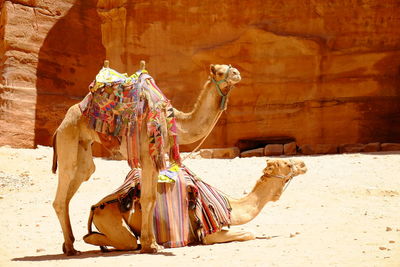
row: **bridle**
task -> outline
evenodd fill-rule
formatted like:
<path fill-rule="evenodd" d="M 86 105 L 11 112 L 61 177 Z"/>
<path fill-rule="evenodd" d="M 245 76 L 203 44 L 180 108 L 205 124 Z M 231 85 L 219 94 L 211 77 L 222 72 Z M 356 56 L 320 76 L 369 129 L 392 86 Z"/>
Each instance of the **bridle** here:
<path fill-rule="evenodd" d="M 218 94 L 222 97 L 221 100 L 220 109 L 217 114 L 210 128 L 207 133 L 197 146 L 197 147 L 190 152 L 187 156 L 182 159 L 182 162 L 188 158 L 195 152 L 199 149 L 211 132 L 217 123 L 219 119 L 222 114 L 226 109 L 226 101 L 229 94 L 234 86 L 234 84 L 233 86 L 229 80 L 228 82 L 229 73 L 233 66 L 229 65 L 228 64 L 228 68 L 224 75 L 224 76 L 223 80 L 217 81 L 212 77 L 210 77 L 211 82 L 215 84 Z M 226 81 L 228 90 L 226 94 L 223 93 L 220 87 L 220 86 L 224 81 L 225 83 Z"/>
<path fill-rule="evenodd" d="M 297 168 L 294 161 L 293 160 L 289 160 L 290 164 L 290 172 L 288 174 L 284 175 L 269 175 L 265 177 L 268 178 L 277 178 L 286 180 L 287 179 L 286 183 L 282 191 L 282 193 L 284 192 L 290 183 L 293 178 L 295 173 L 297 172 Z"/>
<path fill-rule="evenodd" d="M 226 100 L 229 93 L 233 87 L 233 86 L 230 81 L 227 80 L 228 76 L 229 78 L 229 73 L 233 66 L 229 65 L 228 64 L 228 68 L 224 75 L 224 77 L 222 80 L 218 81 L 217 81 L 212 77 L 211 76 L 211 81 L 215 84 L 218 94 L 222 97 L 221 99 L 220 110 L 225 110 L 226 108 Z M 226 94 L 223 93 L 220 87 L 221 84 L 223 83 L 226 82 L 229 90 L 228 91 Z"/>

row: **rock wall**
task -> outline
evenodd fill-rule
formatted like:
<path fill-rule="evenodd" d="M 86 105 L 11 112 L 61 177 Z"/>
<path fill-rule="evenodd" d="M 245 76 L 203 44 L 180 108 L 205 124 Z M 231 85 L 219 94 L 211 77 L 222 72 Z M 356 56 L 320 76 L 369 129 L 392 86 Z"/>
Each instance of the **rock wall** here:
<path fill-rule="evenodd" d="M 173 4 L 167 1 L 101 1 L 104 6 L 103 12 L 114 19 L 103 21 L 102 34 L 108 57 L 122 71 L 132 72 L 143 57 L 147 62 L 150 70 L 177 108 L 189 110 L 195 101 L 198 89 L 207 77 L 207 70 L 210 63 L 228 63 L 238 67 L 242 74 L 243 79 L 231 96 L 228 110 L 207 141 L 206 146 L 231 146 L 241 139 L 262 138 L 283 136 L 295 138 L 298 144 L 334 144 L 381 141 L 392 142 L 400 139 L 400 3 L 396 1 L 354 1 L 342 0 L 325 2 L 299 0 L 295 1 L 233 1 L 217 4 L 213 1 L 179 1 Z M 117 18 L 124 20 L 119 25 L 126 28 L 115 31 Z M 114 55 L 115 47 L 119 47 L 119 55 Z"/>
<path fill-rule="evenodd" d="M 87 92 L 87 86 L 101 66 L 105 56 L 105 50 L 101 42 L 100 20 L 97 13 L 95 0 L 70 0 L 62 1 L 40 0 L 13 0 L 0 3 L 1 14 L 0 33 L 2 37 L 0 45 L 1 62 L 0 69 L 0 145 L 11 145 L 17 147 L 33 147 L 38 144 L 45 145 L 50 145 L 53 132 L 61 121 L 69 106 L 79 101 Z"/>
<path fill-rule="evenodd" d="M 395 0 L 339 0 L 331 1 L 299 0 L 289 1 L 277 0 L 235 1 L 217 2 L 208 0 L 200 1 L 135 1 L 129 0 L 65 1 L 61 4 L 54 4 L 50 1 L 5 1 L 2 7 L 0 34 L 5 40 L 0 49 L 4 55 L 1 67 L 1 84 L 32 88 L 24 91 L 3 87 L 0 102 L 2 108 L 0 120 L 15 131 L 1 130 L 0 144 L 29 140 L 34 141 L 23 144 L 49 144 L 51 135 L 69 105 L 77 101 L 87 93 L 87 87 L 105 58 L 109 59 L 112 67 L 122 72 L 132 73 L 137 69 L 139 60 L 146 60 L 148 69 L 177 109 L 189 111 L 195 102 L 199 91 L 208 75 L 209 63 L 225 63 L 234 65 L 241 71 L 243 79 L 231 95 L 228 109 L 204 145 L 210 147 L 234 146 L 240 139 L 289 137 L 295 139 L 297 144 L 335 144 L 381 142 L 400 142 L 400 3 Z M 10 110 L 21 110 L 19 120 L 9 119 Z M 47 10 L 53 15 L 43 14 L 37 10 Z M 24 99 L 23 109 L 20 102 L 15 99 Z M 11 16 L 19 16 L 16 23 Z M 28 29 L 22 34 L 19 28 Z"/>

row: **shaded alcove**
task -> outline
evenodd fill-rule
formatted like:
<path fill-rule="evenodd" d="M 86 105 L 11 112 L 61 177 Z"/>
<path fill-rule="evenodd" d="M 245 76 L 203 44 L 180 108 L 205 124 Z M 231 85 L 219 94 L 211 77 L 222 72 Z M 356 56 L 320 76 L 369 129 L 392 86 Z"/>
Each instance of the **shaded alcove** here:
<path fill-rule="evenodd" d="M 105 56 L 105 50 L 102 44 L 101 26 L 101 22 L 96 9 L 97 0 L 76 0 L 64 16 L 58 20 L 48 33 L 40 50 L 37 69 L 37 80 L 36 84 L 37 92 L 37 97 L 35 121 L 35 146 L 40 145 L 51 145 L 52 137 L 54 131 L 61 122 L 66 112 L 70 106 L 80 101 L 88 92 L 88 85 L 102 66 Z"/>

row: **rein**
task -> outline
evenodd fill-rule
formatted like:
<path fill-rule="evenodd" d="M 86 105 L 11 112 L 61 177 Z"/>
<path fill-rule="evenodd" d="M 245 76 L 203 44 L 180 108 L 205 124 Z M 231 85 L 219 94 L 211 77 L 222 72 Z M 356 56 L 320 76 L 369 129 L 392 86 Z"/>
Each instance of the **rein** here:
<path fill-rule="evenodd" d="M 290 177 L 290 178 L 286 183 L 282 191 L 282 193 L 286 190 L 293 178 L 294 177 Z"/>
<path fill-rule="evenodd" d="M 197 147 L 193 150 L 185 157 L 182 159 L 182 163 L 185 160 L 198 150 L 204 142 L 211 132 L 215 126 L 218 121 L 224 110 L 219 110 L 214 120 L 212 127 L 211 126 L 208 132 L 203 138 Z"/>
<path fill-rule="evenodd" d="M 184 158 L 183 157 L 182 162 L 185 160 L 198 150 L 204 142 L 211 132 L 215 126 L 223 112 L 224 111 L 226 110 L 226 100 L 234 86 L 227 81 L 228 75 L 229 77 L 229 72 L 232 67 L 229 64 L 229 66 L 226 72 L 225 71 L 224 79 L 221 80 L 217 82 L 213 77 L 210 78 L 211 82 L 213 82 L 214 83 L 218 93 L 222 98 L 221 97 L 220 109 L 217 114 L 215 118 L 213 123 L 208 132 L 203 138 L 197 147 Z M 227 82 L 228 92 L 225 94 L 223 93 L 219 85 L 223 83 L 223 82 Z"/>

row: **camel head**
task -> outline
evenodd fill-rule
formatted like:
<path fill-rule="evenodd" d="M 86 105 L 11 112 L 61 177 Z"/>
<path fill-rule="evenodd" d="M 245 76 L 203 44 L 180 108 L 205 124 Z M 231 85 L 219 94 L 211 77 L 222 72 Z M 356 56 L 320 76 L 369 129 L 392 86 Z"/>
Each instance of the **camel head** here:
<path fill-rule="evenodd" d="M 225 65 L 211 64 L 210 67 L 210 77 L 214 83 L 216 83 L 221 89 L 232 86 L 239 82 L 240 82 L 241 78 L 240 72 L 235 68 L 230 65 Z"/>
<path fill-rule="evenodd" d="M 273 183 L 277 188 L 277 190 L 273 198 L 273 202 L 279 199 L 283 191 L 284 186 L 295 176 L 306 173 L 307 169 L 305 163 L 300 160 L 286 160 L 278 159 L 276 160 L 267 160 L 267 166 L 263 169 L 264 174 L 261 178 L 262 181 L 267 182 Z"/>

